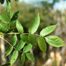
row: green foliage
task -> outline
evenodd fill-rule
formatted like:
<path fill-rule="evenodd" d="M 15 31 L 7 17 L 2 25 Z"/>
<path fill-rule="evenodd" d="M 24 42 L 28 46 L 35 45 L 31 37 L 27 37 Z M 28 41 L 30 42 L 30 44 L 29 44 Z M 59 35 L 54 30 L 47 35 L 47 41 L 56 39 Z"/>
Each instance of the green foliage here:
<path fill-rule="evenodd" d="M 40 24 L 40 18 L 39 13 L 35 18 L 33 22 L 31 23 L 33 24 L 30 24 L 29 30 L 28 30 L 30 34 L 34 34 L 37 30 Z"/>
<path fill-rule="evenodd" d="M 10 0 L 5 0 L 8 2 L 6 3 L 10 2 Z"/>
<path fill-rule="evenodd" d="M 9 22 L 10 20 L 10 16 L 8 12 L 7 11 L 6 9 L 5 11 L 3 11 L 0 15 L 0 20 L 4 21 L 5 22 Z"/>
<path fill-rule="evenodd" d="M 26 53 L 26 55 L 27 59 L 33 62 L 35 61 L 35 59 L 32 53 Z"/>
<path fill-rule="evenodd" d="M 31 34 L 29 34 L 28 37 L 28 43 L 30 43 L 34 45 L 35 45 L 37 41 L 36 42 L 37 37 L 35 35 Z"/>
<path fill-rule="evenodd" d="M 10 55 L 12 51 L 14 46 L 15 46 L 17 42 L 17 38 L 16 34 L 12 36 L 11 41 L 11 45 L 8 46 L 6 50 L 6 56 Z"/>
<path fill-rule="evenodd" d="M 46 52 L 46 43 L 44 38 L 42 37 L 38 37 L 37 41 L 38 39 L 38 45 L 40 49 L 42 52 Z"/>
<path fill-rule="evenodd" d="M 16 11 L 16 12 L 12 14 L 13 13 L 10 14 L 11 20 L 12 21 L 17 20 L 19 11 Z"/>
<path fill-rule="evenodd" d="M 8 32 L 10 28 L 10 25 L 7 23 L 2 23 L 1 21 L 0 26 L 0 32 Z"/>
<path fill-rule="evenodd" d="M 10 55 L 13 49 L 13 47 L 12 46 L 8 46 L 6 50 L 6 56 Z"/>
<path fill-rule="evenodd" d="M 22 66 L 24 66 L 25 61 L 26 59 L 25 54 L 21 54 L 21 60 Z"/>
<path fill-rule="evenodd" d="M 46 47 L 47 49 L 46 43 L 47 43 L 52 46 L 55 47 L 59 47 L 57 48 L 64 46 L 64 41 L 60 38 L 56 36 L 50 36 L 49 33 L 50 34 L 55 30 L 56 26 L 57 25 L 52 25 L 42 29 L 40 32 L 40 36 L 37 31 L 40 24 L 40 17 L 38 13 L 37 15 L 33 21 L 33 23 L 32 21 L 28 29 L 27 28 L 27 33 L 24 29 L 24 28 L 18 19 L 18 17 L 19 11 L 13 13 L 10 11 L 11 7 L 10 6 L 12 4 L 10 4 L 6 11 L 2 12 L 2 14 L 0 14 L 0 22 L 1 20 L 0 25 L 0 32 L 8 34 L 11 36 L 11 40 L 7 41 L 8 40 L 4 39 L 9 45 L 6 50 L 6 56 L 9 56 L 10 58 L 10 65 L 13 65 L 20 56 L 22 63 L 23 66 L 24 64 L 25 60 L 26 62 L 26 57 L 29 61 L 34 62 L 35 61 L 35 57 L 34 57 L 32 52 L 31 54 L 31 50 L 33 52 L 34 46 L 35 48 L 38 44 L 39 49 L 43 52 L 46 52 Z M 49 36 L 47 36 L 48 34 Z M 14 35 L 11 35 L 12 34 Z"/>
<path fill-rule="evenodd" d="M 11 42 L 12 46 L 15 46 L 17 42 L 17 35 L 16 34 L 12 36 L 14 37 L 11 38 Z"/>
<path fill-rule="evenodd" d="M 43 29 L 42 30 L 40 33 L 41 36 L 45 36 L 51 33 L 55 30 L 56 26 L 57 25 L 51 25 L 53 26 L 49 26 Z"/>
<path fill-rule="evenodd" d="M 26 42 L 28 42 L 28 36 L 26 35 L 20 34 L 20 39 L 21 39 Z"/>
<path fill-rule="evenodd" d="M 11 56 L 10 61 L 10 63 L 12 66 L 18 57 L 18 51 L 15 50 Z"/>
<path fill-rule="evenodd" d="M 24 41 L 28 43 L 30 43 L 34 45 L 36 43 L 36 39 L 37 37 L 35 35 L 31 34 L 26 35 L 24 34 L 20 34 L 20 38 Z"/>
<path fill-rule="evenodd" d="M 23 33 L 24 31 L 22 26 L 18 20 L 16 22 L 16 27 L 19 33 Z"/>
<path fill-rule="evenodd" d="M 16 50 L 21 51 L 19 50 L 23 49 L 23 48 L 25 45 L 27 43 L 22 40 L 20 40 L 16 46 L 15 45 Z"/>
<path fill-rule="evenodd" d="M 30 44 L 28 44 L 24 47 L 23 52 L 23 53 L 27 53 L 28 52 L 32 49 L 32 45 Z"/>
<path fill-rule="evenodd" d="M 47 43 L 52 46 L 55 47 L 60 47 L 64 46 L 64 41 L 60 38 L 56 36 L 49 36 L 45 37 Z"/>

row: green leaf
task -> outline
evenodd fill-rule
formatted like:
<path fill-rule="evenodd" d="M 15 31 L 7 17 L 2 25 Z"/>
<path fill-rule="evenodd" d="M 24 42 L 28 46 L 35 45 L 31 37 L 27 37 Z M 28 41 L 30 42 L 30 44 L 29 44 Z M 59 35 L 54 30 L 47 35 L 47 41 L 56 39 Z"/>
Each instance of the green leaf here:
<path fill-rule="evenodd" d="M 5 0 L 8 2 L 6 3 L 10 2 L 10 0 Z"/>
<path fill-rule="evenodd" d="M 11 12 L 10 18 L 11 16 L 11 21 L 13 21 L 17 19 L 18 17 L 19 11 L 16 11 L 16 12 L 12 14 Z"/>
<path fill-rule="evenodd" d="M 35 60 L 35 59 L 32 53 L 26 53 L 26 55 L 27 59 L 31 61 L 32 62 L 36 61 Z"/>
<path fill-rule="evenodd" d="M 30 44 L 29 44 L 25 46 L 23 50 L 23 53 L 27 53 L 28 52 L 32 49 L 32 45 Z"/>
<path fill-rule="evenodd" d="M 7 32 L 10 28 L 9 24 L 4 23 L 0 23 L 0 32 Z"/>
<path fill-rule="evenodd" d="M 17 19 L 16 23 L 16 27 L 19 33 L 23 33 L 24 32 L 23 27 Z"/>
<path fill-rule="evenodd" d="M 6 9 L 4 12 L 3 10 L 1 14 L 0 15 L 0 19 L 1 21 L 10 22 L 10 16 L 8 12 L 7 11 Z"/>
<path fill-rule="evenodd" d="M 15 46 L 17 42 L 17 38 L 16 34 L 12 36 L 14 37 L 11 38 L 11 42 L 12 46 Z"/>
<path fill-rule="evenodd" d="M 33 45 L 36 44 L 36 36 L 32 34 L 27 35 L 23 34 L 20 34 L 20 37 L 23 41 L 33 44 Z"/>
<path fill-rule="evenodd" d="M 36 40 L 37 37 L 35 35 L 31 34 L 29 34 L 28 37 L 28 42 L 34 45 L 37 43 Z"/>
<path fill-rule="evenodd" d="M 26 42 L 28 41 L 28 35 L 22 34 L 20 34 L 20 39 L 21 39 Z"/>
<path fill-rule="evenodd" d="M 16 46 L 15 45 L 16 50 L 21 51 L 19 50 L 23 49 L 23 48 L 25 45 L 27 43 L 22 40 L 20 40 Z"/>
<path fill-rule="evenodd" d="M 10 14 L 12 5 L 9 1 L 6 5 L 7 13 L 8 11 L 10 16 Z"/>
<path fill-rule="evenodd" d="M 37 30 L 40 24 L 40 18 L 39 13 L 35 18 L 33 22 L 31 23 L 33 24 L 30 24 L 29 30 L 28 30 L 30 34 L 34 34 Z"/>
<path fill-rule="evenodd" d="M 21 65 L 24 66 L 25 60 L 25 54 L 22 54 L 21 57 Z"/>
<path fill-rule="evenodd" d="M 11 46 L 7 47 L 6 51 L 5 55 L 6 53 L 6 56 L 10 55 L 13 49 L 13 48 L 14 47 Z"/>
<path fill-rule="evenodd" d="M 51 33 L 55 30 L 56 26 L 57 25 L 51 25 L 53 26 L 49 26 L 41 30 L 40 34 L 41 36 L 45 36 Z"/>
<path fill-rule="evenodd" d="M 45 37 L 47 43 L 52 46 L 55 47 L 60 47 L 64 46 L 64 41 L 60 38 L 56 36 L 49 36 Z"/>
<path fill-rule="evenodd" d="M 46 43 L 44 38 L 42 37 L 38 37 L 37 41 L 38 39 L 38 45 L 40 49 L 42 52 L 46 52 Z"/>
<path fill-rule="evenodd" d="M 18 51 L 15 50 L 11 56 L 10 60 L 10 64 L 13 65 L 17 59 L 18 57 Z"/>

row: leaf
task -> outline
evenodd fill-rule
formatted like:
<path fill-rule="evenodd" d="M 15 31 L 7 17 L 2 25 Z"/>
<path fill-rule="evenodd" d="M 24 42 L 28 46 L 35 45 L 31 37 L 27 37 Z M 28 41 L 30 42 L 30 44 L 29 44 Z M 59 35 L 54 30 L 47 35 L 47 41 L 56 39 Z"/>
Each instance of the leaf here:
<path fill-rule="evenodd" d="M 18 57 L 18 51 L 15 50 L 11 56 L 10 60 L 10 64 L 13 65 L 17 59 Z"/>
<path fill-rule="evenodd" d="M 55 30 L 56 26 L 57 25 L 51 25 L 53 26 L 49 26 L 41 30 L 40 34 L 41 36 L 45 36 L 51 33 Z"/>
<path fill-rule="evenodd" d="M 29 34 L 28 37 L 28 42 L 34 45 L 37 43 L 36 40 L 37 37 L 35 35 L 31 34 Z"/>
<path fill-rule="evenodd" d="M 25 45 L 27 43 L 22 40 L 20 40 L 16 46 L 15 45 L 16 50 L 20 51 Z"/>
<path fill-rule="evenodd" d="M 31 61 L 32 62 L 36 61 L 35 60 L 34 56 L 32 56 L 34 55 L 30 53 L 26 53 L 26 55 L 27 59 Z"/>
<path fill-rule="evenodd" d="M 17 38 L 16 34 L 12 36 L 14 37 L 11 38 L 11 42 L 12 46 L 15 46 L 17 42 Z"/>
<path fill-rule="evenodd" d="M 12 12 L 10 16 L 11 16 L 11 21 L 13 21 L 17 19 L 18 17 L 19 11 L 16 11 L 16 12 L 12 14 Z"/>
<path fill-rule="evenodd" d="M 23 41 L 33 44 L 33 45 L 36 44 L 36 36 L 32 34 L 27 35 L 23 34 L 20 34 L 20 37 Z"/>
<path fill-rule="evenodd" d="M 64 41 L 60 38 L 56 36 L 49 36 L 45 37 L 47 43 L 52 46 L 55 47 L 60 47 L 64 46 Z"/>
<path fill-rule="evenodd" d="M 8 4 L 8 2 L 12 2 L 10 0 L 6 0 Z"/>
<path fill-rule="evenodd" d="M 35 18 L 33 22 L 31 23 L 33 24 L 30 24 L 29 30 L 28 30 L 30 34 L 34 34 L 37 30 L 39 26 L 40 22 L 40 18 L 39 13 Z"/>
<path fill-rule="evenodd" d="M 20 34 L 21 41 L 22 40 L 26 42 L 28 41 L 28 35 L 22 34 Z"/>
<path fill-rule="evenodd" d="M 27 53 L 28 52 L 32 49 L 32 45 L 30 44 L 29 44 L 25 46 L 23 50 L 23 53 Z"/>
<path fill-rule="evenodd" d="M 10 45 L 8 48 L 7 46 L 6 52 L 6 56 L 10 55 L 13 49 L 12 45 L 11 47 Z"/>
<path fill-rule="evenodd" d="M 10 16 L 8 12 L 7 11 L 6 9 L 4 12 L 3 10 L 1 14 L 0 15 L 0 19 L 1 21 L 10 22 Z"/>
<path fill-rule="evenodd" d="M 0 32 L 7 32 L 10 28 L 9 24 L 0 23 Z"/>
<path fill-rule="evenodd" d="M 23 27 L 17 19 L 16 26 L 16 27 L 19 33 L 23 33 L 24 32 Z"/>
<path fill-rule="evenodd" d="M 9 12 L 9 17 L 10 15 L 10 14 L 12 6 L 11 2 L 9 2 L 9 0 L 8 1 L 8 3 L 6 5 L 7 12 Z"/>
<path fill-rule="evenodd" d="M 37 41 L 38 39 L 38 45 L 40 49 L 42 52 L 46 52 L 46 43 L 44 38 L 42 37 L 38 37 Z"/>
<path fill-rule="evenodd" d="M 22 54 L 21 57 L 21 63 L 22 61 L 21 65 L 24 66 L 25 60 L 25 54 Z"/>

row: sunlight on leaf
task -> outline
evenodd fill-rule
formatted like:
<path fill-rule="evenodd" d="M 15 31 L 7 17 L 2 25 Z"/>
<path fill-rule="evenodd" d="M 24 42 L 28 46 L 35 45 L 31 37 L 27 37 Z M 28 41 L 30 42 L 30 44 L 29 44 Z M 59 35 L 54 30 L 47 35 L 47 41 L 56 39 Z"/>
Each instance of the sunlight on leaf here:
<path fill-rule="evenodd" d="M 49 36 L 45 37 L 47 43 L 52 46 L 55 47 L 60 47 L 64 46 L 64 41 L 60 38 L 57 36 Z"/>
<path fill-rule="evenodd" d="M 51 33 L 55 30 L 56 26 L 57 25 L 51 25 L 53 26 L 49 26 L 41 30 L 40 34 L 41 36 L 45 36 Z"/>
<path fill-rule="evenodd" d="M 19 33 L 23 33 L 24 32 L 23 27 L 17 19 L 16 23 L 16 27 Z"/>
<path fill-rule="evenodd" d="M 33 24 L 30 24 L 29 30 L 28 30 L 30 34 L 34 34 L 37 30 L 40 24 L 40 18 L 39 13 L 35 18 L 33 22 L 31 23 Z"/>
<path fill-rule="evenodd" d="M 23 49 L 23 48 L 25 45 L 27 43 L 22 40 L 20 40 L 16 46 L 15 45 L 16 50 L 21 51 L 19 50 Z"/>
<path fill-rule="evenodd" d="M 17 41 L 17 35 L 16 34 L 12 36 L 14 37 L 11 38 L 11 43 L 14 47 L 16 45 Z"/>
<path fill-rule="evenodd" d="M 25 53 L 29 52 L 32 48 L 32 46 L 33 45 L 29 44 L 25 46 L 23 50 L 24 54 Z"/>

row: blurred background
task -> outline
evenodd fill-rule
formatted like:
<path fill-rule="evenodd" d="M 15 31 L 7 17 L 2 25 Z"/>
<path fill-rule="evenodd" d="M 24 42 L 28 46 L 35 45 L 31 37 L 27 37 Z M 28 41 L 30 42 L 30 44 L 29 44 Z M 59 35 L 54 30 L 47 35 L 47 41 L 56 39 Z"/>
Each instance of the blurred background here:
<path fill-rule="evenodd" d="M 25 28 L 26 30 L 28 26 L 29 28 L 29 24 L 37 13 L 39 12 L 41 20 L 41 23 L 39 27 L 38 34 L 40 30 L 45 27 L 49 25 L 57 24 L 57 28 L 54 33 L 56 35 L 60 36 L 65 42 L 66 45 L 66 0 L 11 0 L 12 7 L 12 11 L 14 11 L 14 12 L 18 10 L 20 11 L 19 17 L 18 18 Z M 45 56 L 42 54 L 41 53 L 42 57 L 42 59 L 40 55 L 40 59 L 39 57 L 37 61 L 36 60 L 36 65 L 34 66 L 66 66 L 66 47 L 59 48 L 57 49 L 58 48 L 48 47 L 46 54 L 46 56 Z M 4 9 L 6 4 L 6 0 L 2 0 L 0 4 L 0 14 Z M 57 65 L 54 65 L 56 64 L 52 61 L 55 59 L 57 59 Z M 16 64 L 14 65 L 16 66 Z M 27 66 L 26 64 L 25 66 Z"/>

